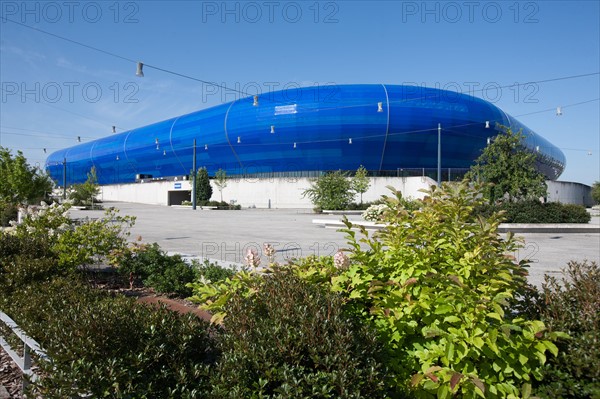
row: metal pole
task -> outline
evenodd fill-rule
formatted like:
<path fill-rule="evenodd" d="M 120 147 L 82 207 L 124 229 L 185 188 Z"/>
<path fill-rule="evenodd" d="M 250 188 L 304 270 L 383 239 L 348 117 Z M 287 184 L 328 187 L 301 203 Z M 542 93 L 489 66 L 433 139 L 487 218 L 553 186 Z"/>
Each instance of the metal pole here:
<path fill-rule="evenodd" d="M 196 194 L 196 182 L 197 178 L 196 163 L 196 139 L 194 139 L 193 142 L 193 162 L 192 170 L 193 168 L 192 177 L 192 210 L 196 210 L 197 205 Z"/>
<path fill-rule="evenodd" d="M 66 185 L 67 180 L 66 171 L 67 171 L 66 167 L 67 163 L 66 161 L 66 157 L 64 157 L 63 162 L 63 200 L 66 199 Z"/>
<path fill-rule="evenodd" d="M 438 186 L 441 186 L 441 123 L 438 123 L 438 138 L 437 159 L 437 182 Z"/>

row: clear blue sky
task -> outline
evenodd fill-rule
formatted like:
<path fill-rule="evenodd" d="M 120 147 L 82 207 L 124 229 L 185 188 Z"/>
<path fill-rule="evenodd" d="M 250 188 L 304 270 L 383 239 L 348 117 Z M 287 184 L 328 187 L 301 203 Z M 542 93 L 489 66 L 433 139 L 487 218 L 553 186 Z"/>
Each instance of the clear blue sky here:
<path fill-rule="evenodd" d="M 598 1 L 454 1 L 431 2 L 415 1 L 119 1 L 0 1 L 2 17 L 136 61 L 252 93 L 305 85 L 363 83 L 416 84 L 458 90 L 490 100 L 562 149 L 567 157 L 567 168 L 560 179 L 591 184 L 600 178 L 600 101 L 567 106 L 600 98 L 600 75 L 501 89 L 497 87 L 600 72 L 600 9 Z M 2 19 L 0 23 L 0 80 L 2 84 L 0 118 L 0 145 L 24 152 L 32 164 L 44 162 L 48 152 L 75 144 L 79 135 L 84 141 L 109 135 L 114 124 L 119 132 L 235 99 L 238 94 L 146 67 L 144 79 L 135 77 L 136 63 L 86 48 Z M 556 116 L 555 108 L 562 105 L 563 116 Z"/>

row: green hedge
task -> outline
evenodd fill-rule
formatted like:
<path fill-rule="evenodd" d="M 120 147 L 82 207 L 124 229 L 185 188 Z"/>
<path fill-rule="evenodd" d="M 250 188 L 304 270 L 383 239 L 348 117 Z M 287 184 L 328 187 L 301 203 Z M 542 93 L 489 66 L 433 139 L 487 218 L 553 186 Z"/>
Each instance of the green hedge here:
<path fill-rule="evenodd" d="M 567 332 L 571 338 L 558 343 L 559 351 L 558 357 L 548 359 L 548 363 L 544 370 L 544 378 L 537 388 L 535 394 L 543 398 L 600 398 L 600 268 L 598 264 L 586 262 L 569 262 L 560 280 L 547 275 L 541 291 L 537 308 L 541 318 L 551 330 Z"/>
<path fill-rule="evenodd" d="M 489 217 L 493 212 L 501 211 L 505 212 L 504 218 L 506 223 L 587 223 L 592 219 L 590 215 L 583 206 L 553 202 L 543 203 L 536 201 L 522 201 L 518 202 L 507 202 L 500 205 L 483 205 L 479 207 L 477 211 L 484 216 Z"/>
<path fill-rule="evenodd" d="M 131 272 L 137 279 L 142 281 L 144 286 L 150 287 L 161 293 L 171 293 L 185 297 L 191 295 L 191 289 L 185 286 L 186 284 L 194 281 L 198 276 L 198 272 L 196 268 L 188 264 L 178 255 L 170 256 L 160 249 L 159 244 L 137 246 L 135 250 L 131 250 L 124 253 L 118 259 L 118 270 L 124 277 L 128 279 Z"/>
<path fill-rule="evenodd" d="M 213 380 L 213 397 L 220 398 L 376 398 L 383 397 L 384 378 L 378 358 L 381 354 L 376 338 L 376 334 L 357 319 L 350 317 L 343 312 L 343 302 L 338 296 L 324 291 L 321 287 L 304 282 L 290 271 L 278 270 L 256 284 L 256 294 L 248 296 L 237 293 L 226 305 L 227 314 L 222 331 L 218 338 L 222 356 Z"/>
<path fill-rule="evenodd" d="M 137 304 L 134 299 L 119 295 L 115 296 L 94 289 L 71 278 L 59 278 L 50 282 L 30 284 L 0 299 L 0 307 L 7 313 L 31 336 L 38 341 L 52 359 L 51 363 L 41 362 L 43 376 L 34 386 L 36 393 L 46 398 L 63 398 L 77 395 L 90 394 L 94 397 L 132 398 L 203 397 L 208 388 L 209 364 L 215 361 L 207 323 L 192 315 L 182 316 L 166 309 Z"/>

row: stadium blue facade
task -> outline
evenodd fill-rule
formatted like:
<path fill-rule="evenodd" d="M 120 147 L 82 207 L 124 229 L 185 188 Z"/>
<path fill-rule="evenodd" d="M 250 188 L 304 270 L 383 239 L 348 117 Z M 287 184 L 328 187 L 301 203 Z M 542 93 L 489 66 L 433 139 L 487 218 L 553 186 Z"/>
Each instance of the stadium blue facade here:
<path fill-rule="evenodd" d="M 441 127 L 441 168 L 468 168 L 491 139 L 500 132 L 499 125 L 510 126 L 514 131 L 523 130 L 528 150 L 539 152 L 538 169 L 552 180 L 558 178 L 565 166 L 565 157 L 561 150 L 489 102 L 470 96 L 437 89 L 394 85 L 339 85 L 314 87 L 273 92 L 245 98 L 54 152 L 47 158 L 46 167 L 52 178 L 62 186 L 65 160 L 67 185 L 84 182 L 93 165 L 96 169 L 100 184 L 132 183 L 140 173 L 157 178 L 188 175 L 192 167 L 193 143 L 196 139 L 197 167 L 206 166 L 211 176 L 221 167 L 228 175 L 345 170 L 355 170 L 361 165 L 375 173 L 414 168 L 437 168 L 438 123 Z"/>

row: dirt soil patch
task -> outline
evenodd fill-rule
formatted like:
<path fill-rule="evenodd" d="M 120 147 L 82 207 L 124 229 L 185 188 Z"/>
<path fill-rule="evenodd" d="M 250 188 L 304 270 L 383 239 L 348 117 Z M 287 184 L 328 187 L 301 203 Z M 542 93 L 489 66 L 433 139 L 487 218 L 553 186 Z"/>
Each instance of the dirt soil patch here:
<path fill-rule="evenodd" d="M 22 396 L 21 388 L 22 380 L 22 372 L 7 353 L 0 346 L 0 399 L 4 399 L 2 387 L 4 387 L 8 393 L 8 398 L 21 398 Z"/>

